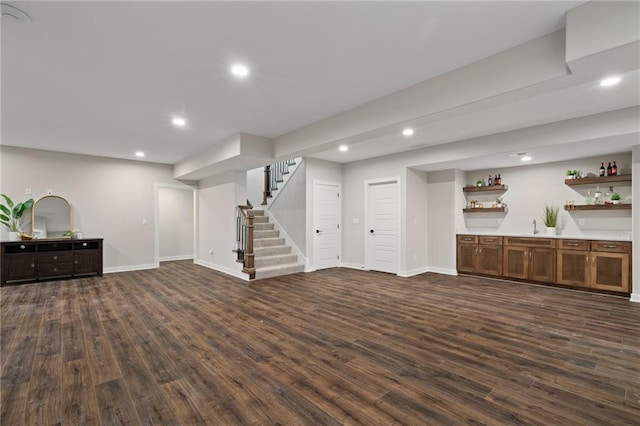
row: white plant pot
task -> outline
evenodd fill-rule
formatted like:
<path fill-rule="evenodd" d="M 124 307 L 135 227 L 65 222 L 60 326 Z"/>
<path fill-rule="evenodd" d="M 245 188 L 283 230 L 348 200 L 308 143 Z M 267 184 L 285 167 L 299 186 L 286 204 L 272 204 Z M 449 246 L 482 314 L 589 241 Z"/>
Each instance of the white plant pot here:
<path fill-rule="evenodd" d="M 555 227 L 545 227 L 546 229 L 546 234 L 549 235 L 553 235 L 553 236 L 557 235 L 557 228 Z"/>
<path fill-rule="evenodd" d="M 8 239 L 9 237 L 9 241 L 21 241 L 20 232 L 9 232 Z"/>
<path fill-rule="evenodd" d="M 612 200 L 612 204 L 619 204 L 620 202 L 620 200 Z"/>

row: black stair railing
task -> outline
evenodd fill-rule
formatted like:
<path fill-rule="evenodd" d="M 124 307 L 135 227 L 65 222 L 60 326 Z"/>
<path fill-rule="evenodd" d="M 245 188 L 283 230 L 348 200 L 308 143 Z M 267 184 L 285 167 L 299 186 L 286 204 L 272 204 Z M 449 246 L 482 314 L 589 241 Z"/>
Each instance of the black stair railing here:
<path fill-rule="evenodd" d="M 264 167 L 264 185 L 262 206 L 268 204 L 268 198 L 272 198 L 272 191 L 277 190 L 278 188 L 278 184 L 284 181 L 284 175 L 289 173 L 289 167 L 296 164 L 294 159 L 291 159 L 268 165 Z"/>

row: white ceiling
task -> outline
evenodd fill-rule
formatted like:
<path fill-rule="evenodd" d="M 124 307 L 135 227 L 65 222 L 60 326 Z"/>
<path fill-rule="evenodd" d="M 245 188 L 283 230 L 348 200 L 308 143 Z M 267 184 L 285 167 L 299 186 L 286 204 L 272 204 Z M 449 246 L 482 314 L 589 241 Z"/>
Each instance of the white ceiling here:
<path fill-rule="evenodd" d="M 10 2 L 32 17 L 31 24 L 2 21 L 2 144 L 41 149 L 131 159 L 136 149 L 147 152 L 146 161 L 173 164 L 239 132 L 274 138 L 564 27 L 564 12 L 583 2 L 474 2 Z M 557 111 L 543 110 L 548 117 L 523 117 L 522 122 L 505 124 L 507 128 L 622 108 L 638 101 L 623 90 L 614 100 L 593 104 L 593 86 L 586 84 L 545 94 L 544 105 L 558 104 Z M 316 157 L 345 162 L 411 149 L 406 142 L 373 141 L 360 151 L 354 148 L 346 158 L 331 151 Z M 477 136 L 472 123 L 500 113 L 501 107 L 469 115 L 459 133 L 447 135 L 448 140 Z M 252 68 L 251 78 L 238 82 L 227 71 L 233 61 L 243 61 Z M 169 122 L 172 114 L 184 114 L 190 123 L 186 129 L 174 129 Z M 433 127 L 450 128 L 446 123 L 431 123 Z M 433 142 L 417 138 L 410 145 Z"/>

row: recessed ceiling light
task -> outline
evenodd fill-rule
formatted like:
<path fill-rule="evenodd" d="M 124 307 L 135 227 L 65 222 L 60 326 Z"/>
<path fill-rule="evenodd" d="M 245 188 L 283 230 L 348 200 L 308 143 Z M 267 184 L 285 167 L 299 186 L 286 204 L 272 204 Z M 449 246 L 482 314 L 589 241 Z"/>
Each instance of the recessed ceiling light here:
<path fill-rule="evenodd" d="M 172 118 L 172 122 L 174 126 L 179 127 L 184 127 L 186 124 L 186 119 L 182 117 L 176 116 Z"/>
<path fill-rule="evenodd" d="M 405 136 L 410 136 L 414 134 L 414 129 L 410 128 L 405 128 L 404 130 L 403 128 L 402 134 Z"/>
<path fill-rule="evenodd" d="M 532 159 L 532 157 L 528 155 L 525 155 L 521 157 L 521 161 L 525 162 L 533 160 Z"/>
<path fill-rule="evenodd" d="M 237 77 L 245 77 L 249 75 L 249 70 L 247 66 L 240 64 L 236 64 L 232 65 L 230 70 L 233 75 Z"/>
<path fill-rule="evenodd" d="M 350 148 L 346 145 L 340 145 L 339 147 L 339 151 L 343 152 L 347 152 L 349 149 Z"/>
<path fill-rule="evenodd" d="M 135 151 L 135 156 L 141 158 L 145 156 L 145 153 L 141 151 L 137 151 L 136 153 Z"/>
<path fill-rule="evenodd" d="M 602 79 L 600 82 L 600 86 L 605 87 L 613 86 L 617 84 L 622 80 L 619 76 L 612 76 Z"/>

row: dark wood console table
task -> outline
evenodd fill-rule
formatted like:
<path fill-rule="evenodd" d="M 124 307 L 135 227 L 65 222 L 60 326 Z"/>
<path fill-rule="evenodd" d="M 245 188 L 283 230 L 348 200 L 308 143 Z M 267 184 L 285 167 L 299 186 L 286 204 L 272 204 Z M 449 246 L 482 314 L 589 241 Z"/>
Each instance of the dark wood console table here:
<path fill-rule="evenodd" d="M 103 275 L 103 238 L 97 239 L 42 239 L 1 243 L 1 274 L 0 285 L 14 284 L 28 282 L 65 279 L 82 276 Z"/>

